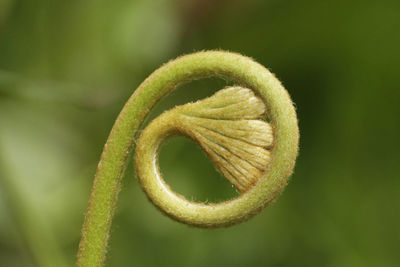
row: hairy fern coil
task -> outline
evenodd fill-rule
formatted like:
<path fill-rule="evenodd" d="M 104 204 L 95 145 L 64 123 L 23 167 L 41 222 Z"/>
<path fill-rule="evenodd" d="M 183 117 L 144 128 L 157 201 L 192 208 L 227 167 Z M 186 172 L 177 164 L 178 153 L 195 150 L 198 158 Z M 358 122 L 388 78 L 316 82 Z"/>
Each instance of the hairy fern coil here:
<path fill-rule="evenodd" d="M 279 81 L 265 68 L 251 59 L 235 53 L 220 51 L 205 51 L 184 56 L 165 64 L 147 78 L 139 87 L 128 101 L 117 119 L 106 144 L 97 170 L 82 234 L 78 259 L 78 266 L 100 266 L 104 260 L 114 209 L 129 154 L 136 143 L 135 164 L 140 183 L 149 198 L 159 209 L 172 218 L 189 225 L 201 227 L 218 227 L 231 225 L 246 220 L 257 213 L 277 197 L 283 189 L 293 169 L 298 150 L 299 134 L 295 110 L 288 94 Z M 231 182 L 240 194 L 238 197 L 221 203 L 199 203 L 190 201 L 170 188 L 163 179 L 158 166 L 158 152 L 163 142 L 171 136 L 176 134 L 186 136 L 194 140 L 204 150 L 219 172 Z M 211 76 L 216 76 L 231 82 L 232 86 L 222 89 L 206 99 L 176 107 L 161 114 L 148 125 L 137 140 L 138 131 L 147 114 L 160 99 L 181 84 Z"/>

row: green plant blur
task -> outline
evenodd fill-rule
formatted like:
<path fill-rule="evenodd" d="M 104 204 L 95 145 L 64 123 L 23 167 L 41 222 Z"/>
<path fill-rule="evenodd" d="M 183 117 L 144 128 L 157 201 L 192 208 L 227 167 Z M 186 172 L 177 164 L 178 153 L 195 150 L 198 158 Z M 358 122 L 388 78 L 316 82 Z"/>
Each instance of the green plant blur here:
<path fill-rule="evenodd" d="M 61 1 L 40 0 L 30 1 L 0 0 L 0 267 L 43 266 L 58 262 L 74 266 L 84 216 L 97 162 L 113 122 L 127 99 L 144 78 L 163 63 L 182 54 L 205 49 L 221 49 L 239 52 L 252 57 L 275 72 L 296 103 L 301 134 L 300 152 L 295 171 L 289 185 L 278 201 L 250 221 L 230 228 L 215 230 L 200 230 L 177 223 L 164 216 L 147 201 L 136 180 L 132 164 L 128 169 L 118 203 L 106 266 L 399 266 L 400 223 L 400 138 L 400 83 L 399 79 L 400 45 L 400 2 L 394 0 L 372 1 L 261 1 L 217 0 Z M 237 194 L 194 143 L 184 138 L 174 138 L 165 145 L 160 156 L 161 169 L 168 183 L 177 191 L 192 199 L 213 202 L 231 198 Z M 152 113 L 151 118 L 171 107 L 208 96 L 227 85 L 224 80 L 206 79 L 186 85 L 163 100 Z"/>

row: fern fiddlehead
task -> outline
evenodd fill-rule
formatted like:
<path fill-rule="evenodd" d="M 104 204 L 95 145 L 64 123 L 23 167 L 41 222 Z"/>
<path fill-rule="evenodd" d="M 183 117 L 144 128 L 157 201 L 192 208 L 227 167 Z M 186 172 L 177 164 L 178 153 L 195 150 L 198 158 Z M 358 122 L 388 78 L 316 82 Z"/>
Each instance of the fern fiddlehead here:
<path fill-rule="evenodd" d="M 217 227 L 231 225 L 247 219 L 254 215 L 276 198 L 283 189 L 293 169 L 298 150 L 299 134 L 295 110 L 288 94 L 279 81 L 265 68 L 251 59 L 234 53 L 219 51 L 205 51 L 184 56 L 165 64 L 146 79 L 134 93 L 125 105 L 114 125 L 103 151 L 96 174 L 83 227 L 78 259 L 78 266 L 101 266 L 104 261 L 111 223 L 123 174 L 139 128 L 148 113 L 158 101 L 176 87 L 191 80 L 215 76 L 231 81 L 236 85 L 222 90 L 207 99 L 177 107 L 160 115 L 147 126 L 138 140 L 135 155 L 135 162 L 140 183 L 150 200 L 161 210 L 170 217 L 190 225 L 202 227 Z M 197 203 L 189 201 L 171 189 L 164 181 L 158 169 L 157 156 L 159 148 L 164 140 L 175 133 L 185 135 L 197 142 L 212 160 L 216 167 L 237 189 L 240 193 L 239 197 L 220 203 Z"/>

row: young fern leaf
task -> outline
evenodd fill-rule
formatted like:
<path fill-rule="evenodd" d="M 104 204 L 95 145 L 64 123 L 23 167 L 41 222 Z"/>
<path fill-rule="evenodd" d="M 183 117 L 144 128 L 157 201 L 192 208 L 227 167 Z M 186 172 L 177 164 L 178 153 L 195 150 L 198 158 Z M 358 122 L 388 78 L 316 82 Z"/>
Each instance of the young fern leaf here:
<path fill-rule="evenodd" d="M 102 266 L 105 258 L 113 214 L 129 154 L 136 143 L 135 164 L 140 183 L 150 200 L 164 213 L 174 219 L 189 225 L 207 228 L 229 226 L 249 219 L 269 204 L 282 192 L 293 169 L 298 150 L 299 132 L 295 110 L 288 94 L 279 81 L 264 67 L 251 59 L 238 54 L 221 51 L 205 51 L 181 57 L 166 64 L 149 76 L 139 87 L 124 106 L 113 127 L 102 154 L 95 177 L 82 233 L 78 256 L 78 266 Z M 237 189 L 241 194 L 237 197 L 221 203 L 200 203 L 190 201 L 170 188 L 163 179 L 158 166 L 158 152 L 164 140 L 174 134 L 183 134 L 195 140 L 204 150 L 217 168 Z M 177 107 L 165 112 L 152 121 L 143 131 L 137 142 L 136 137 L 139 129 L 149 112 L 159 100 L 180 85 L 190 80 L 214 76 L 229 80 L 238 85 L 221 90 L 209 98 Z"/>
<path fill-rule="evenodd" d="M 177 118 L 172 126 L 175 130 L 190 137 L 198 143 L 214 163 L 216 167 L 235 187 L 239 192 L 243 193 L 252 187 L 262 176 L 267 167 L 270 157 L 270 153 L 269 149 L 272 147 L 273 137 L 271 126 L 266 122 L 262 120 L 265 115 L 265 105 L 260 98 L 256 97 L 250 89 L 235 86 L 221 90 L 209 98 L 196 102 L 177 107 L 169 112 L 173 112 Z"/>

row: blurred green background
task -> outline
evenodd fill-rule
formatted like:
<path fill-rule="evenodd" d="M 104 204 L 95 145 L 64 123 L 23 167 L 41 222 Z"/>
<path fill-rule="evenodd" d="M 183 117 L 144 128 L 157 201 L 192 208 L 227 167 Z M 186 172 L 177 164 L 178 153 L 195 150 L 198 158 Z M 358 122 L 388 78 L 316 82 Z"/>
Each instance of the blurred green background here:
<path fill-rule="evenodd" d="M 182 54 L 207 49 L 221 49 L 239 52 L 252 57 L 275 73 L 282 81 L 296 103 L 301 133 L 301 146 L 295 172 L 286 190 L 276 202 L 250 221 L 227 229 L 205 230 L 191 228 L 166 218 L 151 205 L 139 187 L 131 164 L 124 179 L 113 226 L 106 266 L 400 266 L 400 155 L 400 80 L 400 2 L 396 0 L 371 1 L 211 0 L 160 0 L 70 1 L 38 0 L 32 1 L 0 0 L 0 266 L 73 266 L 80 237 L 80 231 L 97 162 L 114 120 L 125 102 L 139 84 L 154 70 L 165 62 Z M 236 192 L 214 169 L 210 162 L 194 143 L 184 138 L 173 138 L 161 150 L 160 164 L 167 181 L 177 191 L 192 199 L 200 201 L 220 201 L 235 196 Z M 206 79 L 186 85 L 165 98 L 152 113 L 152 117 L 171 107 L 208 96 L 227 85 L 224 80 Z"/>

